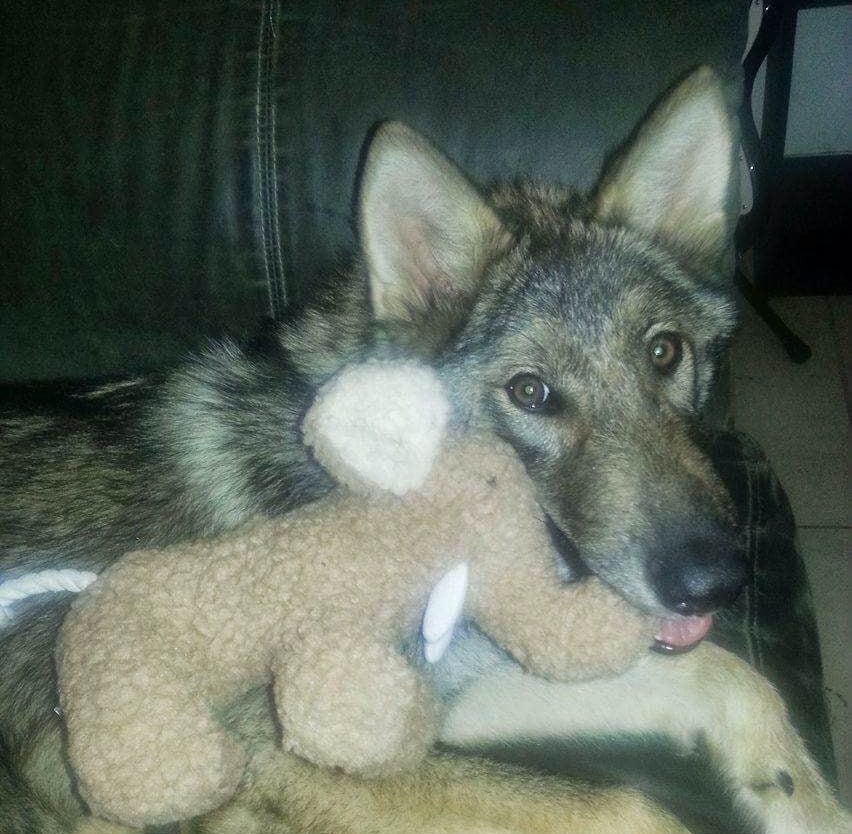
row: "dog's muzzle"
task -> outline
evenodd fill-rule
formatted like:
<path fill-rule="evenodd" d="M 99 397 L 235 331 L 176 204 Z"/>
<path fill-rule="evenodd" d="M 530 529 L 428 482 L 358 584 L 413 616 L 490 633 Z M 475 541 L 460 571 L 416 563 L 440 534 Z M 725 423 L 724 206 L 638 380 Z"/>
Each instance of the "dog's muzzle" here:
<path fill-rule="evenodd" d="M 706 615 L 732 602 L 739 594 L 747 578 L 748 569 L 744 554 L 733 531 L 720 523 L 706 525 L 700 530 L 684 531 L 658 543 L 647 564 L 648 577 L 661 604 L 678 615 L 690 617 Z"/>

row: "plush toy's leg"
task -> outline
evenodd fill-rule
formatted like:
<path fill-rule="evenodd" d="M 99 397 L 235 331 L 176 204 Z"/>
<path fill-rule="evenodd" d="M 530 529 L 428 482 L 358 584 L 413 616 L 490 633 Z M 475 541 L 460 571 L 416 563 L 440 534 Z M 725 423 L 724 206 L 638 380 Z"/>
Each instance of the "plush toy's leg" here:
<path fill-rule="evenodd" d="M 850 817 L 842 810 L 788 719 L 781 699 L 771 684 L 740 659 L 711 644 L 702 644 L 688 654 L 672 657 L 649 653 L 624 674 L 615 678 L 571 684 L 553 683 L 534 678 L 510 663 L 497 668 L 474 683 L 451 710 L 441 739 L 460 746 L 484 746 L 498 739 L 520 738 L 529 740 L 577 736 L 664 735 L 690 751 L 702 737 L 733 785 L 734 799 L 769 834 L 848 834 L 852 829 Z"/>
<path fill-rule="evenodd" d="M 80 794 L 95 815 L 130 826 L 141 827 L 150 824 L 162 824 L 191 817 L 217 807 L 233 795 L 242 777 L 245 763 L 244 751 L 217 723 L 188 683 L 159 681 L 155 690 L 135 693 L 115 691 L 106 703 L 112 704 L 111 709 L 101 709 L 95 703 L 82 705 L 67 715 L 68 755 L 75 772 Z"/>
<path fill-rule="evenodd" d="M 283 735 L 283 746 L 316 764 L 340 768 L 349 773 L 377 775 L 411 767 L 421 760 L 435 741 L 439 721 L 438 708 L 431 689 L 398 653 L 388 646 L 355 634 L 329 639 L 325 633 L 301 644 L 297 655 L 290 654 L 274 670 L 274 693 Z"/>
<path fill-rule="evenodd" d="M 650 647 L 658 622 L 635 609 L 594 577 L 572 584 L 559 584 L 550 566 L 531 560 L 529 565 L 518 565 L 516 580 L 498 576 L 485 576 L 478 580 L 474 571 L 471 582 L 480 581 L 484 589 L 478 596 L 486 595 L 484 604 L 478 604 L 474 617 L 483 631 L 533 673 L 558 680 L 589 679 L 621 672 Z M 605 644 L 599 641 L 599 635 L 605 635 Z"/>

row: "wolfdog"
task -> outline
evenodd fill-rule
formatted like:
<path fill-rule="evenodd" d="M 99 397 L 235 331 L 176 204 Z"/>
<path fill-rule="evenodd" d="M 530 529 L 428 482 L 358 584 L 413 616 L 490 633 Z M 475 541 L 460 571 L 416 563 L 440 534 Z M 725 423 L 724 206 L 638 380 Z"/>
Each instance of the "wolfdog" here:
<path fill-rule="evenodd" d="M 481 192 L 434 147 L 406 126 L 387 122 L 372 135 L 361 169 L 357 216 L 361 247 L 353 271 L 330 282 L 306 308 L 250 348 L 219 340 L 172 370 L 49 394 L 33 385 L 10 393 L 0 425 L 0 563 L 5 579 L 48 566 L 100 570 L 124 550 L 222 531 L 256 514 L 277 514 L 323 493 L 331 484 L 301 444 L 298 424 L 318 385 L 347 362 L 371 353 L 413 355 L 433 364 L 448 385 L 458 425 L 492 429 L 514 446 L 527 467 L 566 563 L 593 571 L 640 608 L 667 618 L 660 639 L 674 650 L 694 647 L 706 633 L 714 610 L 736 594 L 744 575 L 727 495 L 693 432 L 734 322 L 728 264 L 735 207 L 733 134 L 722 84 L 704 67 L 685 78 L 661 99 L 588 197 L 560 187 L 517 182 Z M 706 643 L 677 658 L 650 653 L 621 677 L 567 686 L 534 679 L 470 628 L 435 675 L 435 686 L 454 703 L 442 740 L 458 749 L 503 740 L 662 733 L 683 751 L 701 744 L 719 763 L 735 805 L 758 829 L 775 834 L 848 831 L 842 812 L 789 722 L 773 688 L 738 659 Z M 430 832 L 683 832 L 677 819 L 629 787 L 583 786 L 561 778 L 537 776 L 464 753 L 439 752 L 417 771 L 371 783 L 315 768 L 277 749 L 264 692 L 235 705 L 227 717 L 255 750 L 250 776 L 233 803 L 184 829 L 208 832 L 381 833 Z M 63 758 L 52 663 L 52 639 L 67 605 L 66 594 L 32 600 L 1 636 L 0 832 L 112 831 L 110 825 L 84 818 Z"/>

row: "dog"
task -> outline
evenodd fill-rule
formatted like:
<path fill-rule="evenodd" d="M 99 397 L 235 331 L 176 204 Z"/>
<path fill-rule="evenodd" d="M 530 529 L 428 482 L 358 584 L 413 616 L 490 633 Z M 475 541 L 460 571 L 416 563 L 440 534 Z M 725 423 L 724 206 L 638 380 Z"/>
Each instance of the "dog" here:
<path fill-rule="evenodd" d="M 435 674 L 436 686 L 454 705 L 442 741 L 473 750 L 504 740 L 635 734 L 665 734 L 680 751 L 702 745 L 721 767 L 732 803 L 754 829 L 776 834 L 848 831 L 848 822 L 789 722 L 775 690 L 743 662 L 702 640 L 715 611 L 737 594 L 745 575 L 729 498 L 697 440 L 695 427 L 735 322 L 729 260 L 736 209 L 734 135 L 724 88 L 711 70 L 700 67 L 663 96 L 587 197 L 560 186 L 514 182 L 482 192 L 424 138 L 402 124 L 385 123 L 371 136 L 360 172 L 357 213 L 360 247 L 354 270 L 329 282 L 310 305 L 248 347 L 222 339 L 172 370 L 56 392 L 30 385 L 7 392 L 0 424 L 0 568 L 5 579 L 49 567 L 99 571 L 124 551 L 227 530 L 257 514 L 275 515 L 326 492 L 330 479 L 305 451 L 298 425 L 319 384 L 346 363 L 370 355 L 413 355 L 432 364 L 447 385 L 458 425 L 495 431 L 516 449 L 534 481 L 570 578 L 592 570 L 638 607 L 666 618 L 661 645 L 690 652 L 675 658 L 652 652 L 619 678 L 568 685 L 534 679 L 472 629 L 465 630 Z M 632 788 L 579 785 L 459 753 L 439 753 L 418 771 L 370 784 L 312 767 L 277 748 L 264 692 L 233 707 L 227 719 L 254 751 L 252 776 L 230 805 L 183 828 L 200 832 L 377 832 L 684 832 L 679 820 Z M 1 635 L 0 833 L 109 831 L 111 825 L 83 817 L 63 757 L 52 660 L 53 637 L 67 607 L 67 595 L 33 599 Z"/>

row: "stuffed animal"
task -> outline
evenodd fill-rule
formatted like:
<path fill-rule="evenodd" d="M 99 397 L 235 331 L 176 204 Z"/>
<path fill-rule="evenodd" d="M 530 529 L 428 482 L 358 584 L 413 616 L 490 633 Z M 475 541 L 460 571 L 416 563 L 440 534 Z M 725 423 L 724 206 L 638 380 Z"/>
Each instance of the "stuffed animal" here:
<path fill-rule="evenodd" d="M 565 584 L 530 479 L 512 449 L 491 435 L 447 437 L 448 402 L 433 371 L 412 363 L 367 363 L 347 368 L 322 391 L 304 421 L 304 435 L 317 459 L 342 482 L 325 497 L 276 519 L 259 519 L 218 538 L 126 554 L 76 599 L 62 627 L 56 653 L 61 709 L 67 728 L 68 753 L 81 795 L 96 816 L 133 826 L 165 823 L 199 814 L 223 804 L 238 787 L 246 764 L 245 753 L 216 720 L 216 711 L 256 684 L 270 680 L 284 747 L 317 764 L 369 776 L 414 766 L 428 751 L 438 732 L 442 712 L 424 676 L 399 649 L 422 629 L 428 658 L 435 659 L 449 640 L 449 626 L 459 614 L 470 619 L 530 671 L 560 681 L 619 672 L 651 644 L 656 624 L 594 579 Z M 467 592 L 439 594 L 456 611 L 424 610 L 432 588 L 443 583 Z"/>

